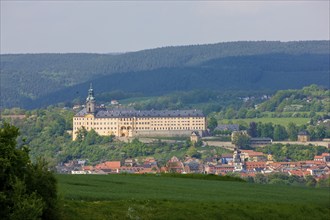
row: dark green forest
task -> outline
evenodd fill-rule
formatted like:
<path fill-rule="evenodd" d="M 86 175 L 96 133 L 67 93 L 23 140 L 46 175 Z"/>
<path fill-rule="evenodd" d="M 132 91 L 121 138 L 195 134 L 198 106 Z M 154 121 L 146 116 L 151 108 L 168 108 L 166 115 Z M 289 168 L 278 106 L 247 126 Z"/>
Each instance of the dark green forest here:
<path fill-rule="evenodd" d="M 329 87 L 329 41 L 269 42 L 262 41 L 258 42 L 237 42 L 189 46 L 167 47 L 120 54 L 27 54 L 1 55 L 1 95 L 2 107 L 20 107 L 28 109 L 37 108 L 61 102 L 70 102 L 75 99 L 84 99 L 89 83 L 93 83 L 97 95 L 111 93 L 123 94 L 127 97 L 148 96 L 157 96 L 175 92 L 199 90 L 220 91 L 275 91 L 281 89 L 294 89 L 313 84 L 321 85 L 325 87 Z"/>

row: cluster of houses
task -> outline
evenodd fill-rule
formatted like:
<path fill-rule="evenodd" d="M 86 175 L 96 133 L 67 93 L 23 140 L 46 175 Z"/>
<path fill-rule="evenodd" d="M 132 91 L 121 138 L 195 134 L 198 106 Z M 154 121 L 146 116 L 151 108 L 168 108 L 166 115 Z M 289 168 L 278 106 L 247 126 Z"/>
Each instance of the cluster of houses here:
<path fill-rule="evenodd" d="M 201 160 L 196 158 L 186 157 L 183 161 L 174 156 L 163 166 L 158 166 L 157 160 L 152 157 L 148 157 L 141 161 L 131 158 L 124 161 L 108 161 L 91 166 L 86 166 L 84 161 L 72 161 L 61 166 L 58 167 L 62 173 L 81 174 L 107 174 L 130 173 L 138 174 L 153 173 L 179 173 L 183 174 L 190 173 L 199 173 L 206 174 L 225 175 L 233 172 L 238 173 L 243 177 L 251 176 L 254 177 L 257 173 L 268 174 L 276 172 L 286 173 L 290 175 L 305 177 L 310 175 L 316 178 L 324 178 L 330 176 L 330 153 L 324 153 L 321 155 L 315 156 L 313 160 L 293 162 L 274 162 L 271 154 L 266 155 L 261 152 L 257 152 L 252 150 L 240 150 L 236 149 L 232 154 L 224 154 L 220 156 L 216 155 L 212 157 Z"/>

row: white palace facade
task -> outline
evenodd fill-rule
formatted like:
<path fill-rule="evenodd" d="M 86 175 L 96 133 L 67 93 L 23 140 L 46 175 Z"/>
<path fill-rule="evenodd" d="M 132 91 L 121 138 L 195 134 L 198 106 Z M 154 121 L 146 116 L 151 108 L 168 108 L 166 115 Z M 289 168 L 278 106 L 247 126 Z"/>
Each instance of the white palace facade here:
<path fill-rule="evenodd" d="M 156 110 L 144 111 L 134 110 L 97 108 L 95 104 L 95 99 L 92 87 L 88 90 L 88 96 L 86 100 L 86 106 L 73 117 L 73 141 L 77 136 L 77 132 L 84 127 L 88 131 L 93 129 L 100 135 L 104 136 L 113 135 L 117 137 L 160 137 L 183 136 L 189 136 L 193 132 L 197 132 L 201 137 L 207 129 L 206 118 L 201 110 Z"/>

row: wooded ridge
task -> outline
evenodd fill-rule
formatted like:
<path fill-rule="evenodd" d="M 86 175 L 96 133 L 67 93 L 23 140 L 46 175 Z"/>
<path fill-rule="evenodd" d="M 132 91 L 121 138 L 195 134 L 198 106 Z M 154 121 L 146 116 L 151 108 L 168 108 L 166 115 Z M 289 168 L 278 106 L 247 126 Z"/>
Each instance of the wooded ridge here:
<path fill-rule="evenodd" d="M 84 97 L 89 83 L 93 81 L 96 93 L 116 91 L 153 95 L 161 95 L 175 91 L 189 91 L 199 89 L 206 89 L 219 91 L 224 90 L 271 90 L 300 88 L 313 83 L 321 86 L 328 87 L 330 65 L 329 60 L 329 41 L 269 42 L 262 41 L 258 42 L 234 42 L 203 45 L 168 47 L 118 54 L 7 54 L 1 55 L 1 94 L 3 107 L 15 107 L 34 108 L 71 100 Z"/>

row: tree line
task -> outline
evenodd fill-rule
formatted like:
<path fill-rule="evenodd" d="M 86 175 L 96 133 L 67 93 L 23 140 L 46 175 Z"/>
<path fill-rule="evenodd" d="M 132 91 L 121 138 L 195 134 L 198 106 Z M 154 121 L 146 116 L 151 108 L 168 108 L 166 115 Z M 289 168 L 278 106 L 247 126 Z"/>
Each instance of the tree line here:
<path fill-rule="evenodd" d="M 318 181 L 313 177 L 314 176 L 308 175 L 305 177 L 306 178 L 294 175 L 290 175 L 286 173 L 272 173 L 268 175 L 265 175 L 261 173 L 258 173 L 253 177 L 242 178 L 248 182 L 251 183 L 266 184 L 287 185 L 299 186 L 318 187 L 329 187 L 330 182 L 330 178 L 329 178 L 322 179 Z"/>

